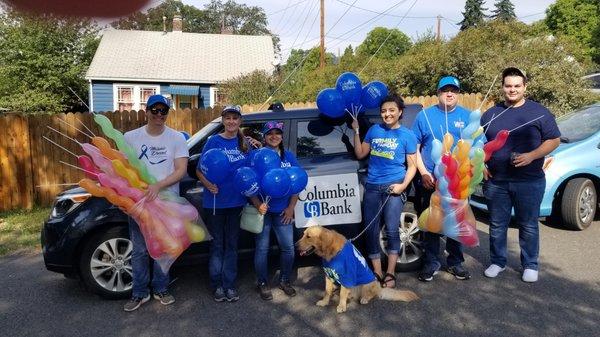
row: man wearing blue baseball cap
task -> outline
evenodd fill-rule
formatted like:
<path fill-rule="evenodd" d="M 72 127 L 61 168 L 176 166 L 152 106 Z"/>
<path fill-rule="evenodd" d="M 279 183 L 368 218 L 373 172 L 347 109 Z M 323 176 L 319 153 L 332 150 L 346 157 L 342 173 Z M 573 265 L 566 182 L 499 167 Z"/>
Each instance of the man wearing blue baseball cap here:
<path fill-rule="evenodd" d="M 433 160 L 431 154 L 433 139 L 442 140 L 445 133 L 449 133 L 454 137 L 455 143 L 460 139 L 460 131 L 465 127 L 469 120 L 470 111 L 458 105 L 458 96 L 460 92 L 460 82 L 455 76 L 445 76 L 439 80 L 437 88 L 438 103 L 420 112 L 414 121 L 412 129 L 417 139 L 417 166 L 419 174 L 415 178 L 415 209 L 419 215 L 429 207 L 431 196 L 435 189 L 436 181 L 433 171 L 436 164 Z M 424 232 L 425 265 L 418 276 L 419 280 L 426 282 L 432 281 L 434 276 L 440 269 L 442 265 L 439 259 L 440 251 L 440 234 Z M 461 265 L 464 260 L 461 243 L 450 238 L 446 238 L 446 250 L 448 254 L 446 270 L 460 280 L 470 279 L 470 273 Z"/>
<path fill-rule="evenodd" d="M 147 124 L 137 129 L 125 133 L 124 137 L 129 146 L 136 152 L 138 157 L 148 169 L 149 173 L 155 177 L 157 182 L 148 186 L 146 193 L 146 200 L 151 201 L 156 198 L 161 190 L 170 190 L 179 195 L 179 182 L 187 172 L 187 166 L 189 154 L 186 141 L 181 133 L 166 126 L 165 122 L 169 112 L 170 103 L 168 99 L 161 95 L 152 95 L 147 99 L 146 110 Z M 164 305 L 172 304 L 176 299 L 168 292 L 169 278 L 168 272 L 164 274 L 155 260 L 152 275 L 150 271 L 149 256 L 144 238 L 136 221 L 129 216 L 129 232 L 133 247 L 131 260 L 132 272 L 132 298 L 124 306 L 125 311 L 134 311 L 151 298 L 150 285 L 154 298 Z"/>

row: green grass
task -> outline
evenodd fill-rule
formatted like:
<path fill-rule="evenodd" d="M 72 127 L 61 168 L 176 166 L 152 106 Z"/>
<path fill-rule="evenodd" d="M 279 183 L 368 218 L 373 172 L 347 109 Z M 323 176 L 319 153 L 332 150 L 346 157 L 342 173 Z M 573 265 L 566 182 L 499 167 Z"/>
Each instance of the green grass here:
<path fill-rule="evenodd" d="M 38 252 L 40 249 L 40 233 L 44 220 L 50 215 L 51 207 L 36 207 L 31 210 L 20 210 L 0 212 L 0 256 L 2 256 L 16 252 Z"/>

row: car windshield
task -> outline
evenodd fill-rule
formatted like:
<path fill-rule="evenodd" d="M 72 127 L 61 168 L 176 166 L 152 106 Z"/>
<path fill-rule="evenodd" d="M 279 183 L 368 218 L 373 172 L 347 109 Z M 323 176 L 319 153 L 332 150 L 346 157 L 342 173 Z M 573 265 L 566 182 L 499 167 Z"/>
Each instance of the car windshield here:
<path fill-rule="evenodd" d="M 561 133 L 561 141 L 567 143 L 579 141 L 585 139 L 600 130 L 600 104 L 595 104 L 562 116 L 557 119 L 557 123 Z"/>

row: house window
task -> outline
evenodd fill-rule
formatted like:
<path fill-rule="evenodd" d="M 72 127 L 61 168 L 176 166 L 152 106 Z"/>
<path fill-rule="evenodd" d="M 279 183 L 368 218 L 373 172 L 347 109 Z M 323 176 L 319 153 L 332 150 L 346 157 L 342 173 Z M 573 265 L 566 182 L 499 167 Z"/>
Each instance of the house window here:
<path fill-rule="evenodd" d="M 114 109 L 120 111 L 141 110 L 145 110 L 147 99 L 152 95 L 160 93 L 160 87 L 151 85 L 113 84 L 114 100 Z"/>
<path fill-rule="evenodd" d="M 216 105 L 224 105 L 224 102 L 225 104 L 227 98 L 224 92 L 219 90 L 219 88 L 215 87 L 210 87 L 210 106 L 213 107 Z"/>
<path fill-rule="evenodd" d="M 134 104 L 133 97 L 133 87 L 118 87 L 117 90 L 117 106 L 116 110 L 121 111 L 127 111 L 132 109 Z"/>
<path fill-rule="evenodd" d="M 140 99 L 141 97 L 140 104 L 140 110 L 145 110 L 146 108 L 146 103 L 149 97 L 155 94 L 156 94 L 156 88 L 152 87 L 140 87 Z"/>

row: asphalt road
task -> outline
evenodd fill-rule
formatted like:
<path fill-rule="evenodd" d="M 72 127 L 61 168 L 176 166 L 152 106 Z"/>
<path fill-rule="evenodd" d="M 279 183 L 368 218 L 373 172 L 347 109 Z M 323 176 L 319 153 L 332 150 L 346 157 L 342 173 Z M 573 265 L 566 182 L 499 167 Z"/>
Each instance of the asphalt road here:
<path fill-rule="evenodd" d="M 254 278 L 250 261 L 241 262 L 239 279 L 241 299 L 236 303 L 215 303 L 208 288 L 206 265 L 175 271 L 176 279 L 171 288 L 178 302 L 166 307 L 152 300 L 133 313 L 122 312 L 123 301 L 107 301 L 85 291 L 78 283 L 46 270 L 41 255 L 10 256 L 0 259 L 0 336 L 286 336 L 573 336 L 600 336 L 600 265 L 599 260 L 600 224 L 597 220 L 587 231 L 575 232 L 541 225 L 541 269 L 539 282 L 530 285 L 521 281 L 516 228 L 509 231 L 510 258 L 507 270 L 496 279 L 486 279 L 482 274 L 488 262 L 488 226 L 482 223 L 478 225 L 481 247 L 466 249 L 466 266 L 473 274 L 472 280 L 460 281 L 443 272 L 437 275 L 433 282 L 423 283 L 416 280 L 416 273 L 399 274 L 398 287 L 412 289 L 421 297 L 419 301 L 407 304 L 377 300 L 365 306 L 353 303 L 345 314 L 336 314 L 334 305 L 324 308 L 313 305 L 321 296 L 324 284 L 322 271 L 317 267 L 298 267 L 296 284 L 298 296 L 288 299 L 279 289 L 274 290 L 274 300 L 270 302 L 261 301 L 253 287 Z"/>

